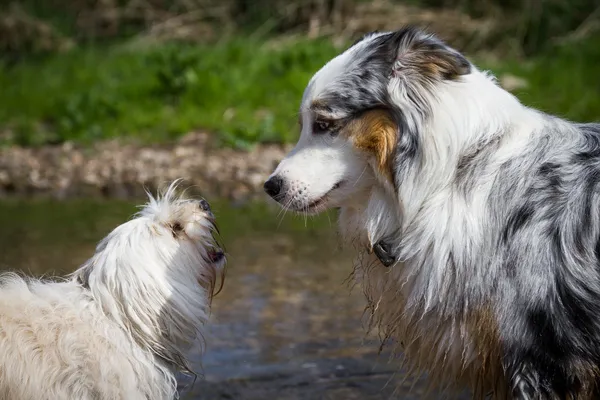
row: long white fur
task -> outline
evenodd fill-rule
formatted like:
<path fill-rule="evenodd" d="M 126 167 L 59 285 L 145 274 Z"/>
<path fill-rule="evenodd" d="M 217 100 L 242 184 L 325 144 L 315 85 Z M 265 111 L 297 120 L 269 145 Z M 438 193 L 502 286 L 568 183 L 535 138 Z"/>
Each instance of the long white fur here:
<path fill-rule="evenodd" d="M 0 398 L 8 400 L 98 400 L 102 399 L 151 400 L 172 399 L 178 395 L 175 373 L 188 368 L 184 355 L 193 344 L 200 345 L 203 329 L 208 320 L 216 275 L 222 271 L 223 264 L 211 265 L 207 260 L 207 251 L 216 246 L 212 236 L 212 223 L 208 214 L 199 209 L 196 202 L 180 198 L 175 194 L 175 181 L 161 197 L 150 197 L 148 204 L 132 219 L 113 230 L 97 247 L 96 254 L 69 277 L 52 281 L 29 278 L 13 273 L 0 275 Z M 173 234 L 172 225 L 174 221 L 182 223 L 185 229 L 178 237 Z"/>

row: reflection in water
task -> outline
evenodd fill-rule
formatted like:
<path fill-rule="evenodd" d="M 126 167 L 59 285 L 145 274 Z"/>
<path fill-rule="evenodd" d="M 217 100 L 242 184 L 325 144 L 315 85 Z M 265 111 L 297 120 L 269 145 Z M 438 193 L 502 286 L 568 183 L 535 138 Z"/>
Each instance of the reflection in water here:
<path fill-rule="evenodd" d="M 186 385 L 185 399 L 361 399 L 420 398 L 419 384 L 409 395 L 403 384 L 394 394 L 398 379 L 386 355 L 377 356 L 378 342 L 365 336 L 361 321 L 364 305 L 363 297 L 358 286 L 351 291 L 347 282 L 351 268 L 349 257 L 340 251 L 329 216 L 307 220 L 287 216 L 280 225 L 276 211 L 261 205 L 235 209 L 222 204 L 213 204 L 229 256 L 228 271 L 224 289 L 215 299 L 213 321 L 208 339 L 208 350 L 201 362 L 198 354 L 191 355 L 204 376 L 193 385 Z M 92 254 L 97 241 L 135 212 L 135 208 L 129 203 L 92 201 L 46 202 L 0 202 L 0 267 L 25 270 L 37 275 L 70 272 Z"/>

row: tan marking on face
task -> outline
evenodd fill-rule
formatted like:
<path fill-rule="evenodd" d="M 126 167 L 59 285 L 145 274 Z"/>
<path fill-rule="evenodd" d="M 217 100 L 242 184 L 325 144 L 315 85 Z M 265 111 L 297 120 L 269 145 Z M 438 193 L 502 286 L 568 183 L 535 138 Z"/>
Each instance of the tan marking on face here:
<path fill-rule="evenodd" d="M 389 113 L 384 110 L 373 110 L 365 113 L 360 117 L 348 123 L 342 131 L 342 134 L 349 138 L 355 147 L 361 151 L 369 154 L 374 157 L 376 170 L 393 184 L 393 156 L 398 134 L 397 126 Z"/>

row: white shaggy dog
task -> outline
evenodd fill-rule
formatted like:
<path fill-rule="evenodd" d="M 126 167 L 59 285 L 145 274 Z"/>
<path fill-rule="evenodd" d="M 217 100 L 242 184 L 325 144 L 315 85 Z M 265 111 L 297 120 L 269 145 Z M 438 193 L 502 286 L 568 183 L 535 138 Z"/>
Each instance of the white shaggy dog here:
<path fill-rule="evenodd" d="M 152 400 L 173 399 L 177 394 L 176 371 L 190 371 L 184 354 L 202 335 L 202 327 L 206 324 L 217 281 L 224 270 L 225 256 L 213 237 L 215 219 L 206 200 L 190 200 L 176 195 L 176 182 L 161 196 L 152 198 L 133 219 L 119 226 L 100 242 L 94 255 L 68 278 L 54 281 L 25 278 L 8 272 L 0 276 L 0 400 Z"/>
<path fill-rule="evenodd" d="M 311 80 L 303 95 L 300 111 L 301 134 L 297 145 L 283 160 L 265 184 L 266 192 L 288 209 L 313 214 L 328 208 L 340 208 L 340 231 L 360 249 L 356 272 L 369 302 L 372 320 L 385 336 L 394 338 L 411 369 L 429 372 L 430 383 L 442 389 L 469 387 L 478 399 L 490 394 L 496 399 L 600 399 L 600 124 L 571 122 L 530 108 L 499 86 L 491 75 L 478 69 L 459 52 L 422 30 L 408 27 L 396 32 L 371 33 L 326 64 Z"/>

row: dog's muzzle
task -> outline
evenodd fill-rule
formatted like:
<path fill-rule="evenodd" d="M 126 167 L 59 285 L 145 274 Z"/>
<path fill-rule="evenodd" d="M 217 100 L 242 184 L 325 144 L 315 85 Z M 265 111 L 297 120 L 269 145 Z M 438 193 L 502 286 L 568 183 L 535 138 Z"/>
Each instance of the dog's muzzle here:
<path fill-rule="evenodd" d="M 391 245 L 384 240 L 380 240 L 374 245 L 373 250 L 374 253 L 385 267 L 389 267 L 397 261 L 395 256 L 391 253 Z"/>

